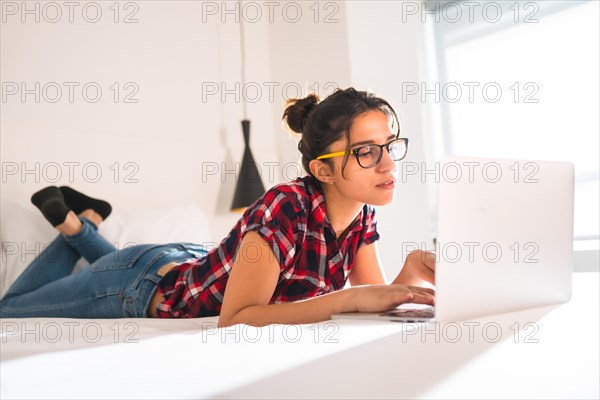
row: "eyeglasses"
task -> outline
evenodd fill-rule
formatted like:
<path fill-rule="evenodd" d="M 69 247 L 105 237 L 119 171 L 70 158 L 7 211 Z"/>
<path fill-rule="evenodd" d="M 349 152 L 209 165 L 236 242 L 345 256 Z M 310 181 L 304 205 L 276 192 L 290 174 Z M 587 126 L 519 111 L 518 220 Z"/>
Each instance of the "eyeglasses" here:
<path fill-rule="evenodd" d="M 371 168 L 378 164 L 381 160 L 383 152 L 383 148 L 386 148 L 393 161 L 400 161 L 406 156 L 408 145 L 408 138 L 398 138 L 382 145 L 374 144 L 370 144 L 359 147 L 349 151 L 350 152 L 343 151 L 325 154 L 316 157 L 317 160 L 342 156 L 349 154 L 353 154 L 355 156 L 358 163 L 362 168 Z"/>

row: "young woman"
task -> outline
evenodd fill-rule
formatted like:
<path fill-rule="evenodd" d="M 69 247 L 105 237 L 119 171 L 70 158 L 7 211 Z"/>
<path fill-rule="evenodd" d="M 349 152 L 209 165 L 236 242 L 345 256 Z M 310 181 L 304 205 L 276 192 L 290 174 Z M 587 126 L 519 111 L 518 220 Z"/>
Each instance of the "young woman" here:
<path fill-rule="evenodd" d="M 425 282 L 434 283 L 434 254 L 424 251 L 412 252 L 392 284 L 385 285 L 377 249 L 378 234 L 374 207 L 392 203 L 396 186 L 397 164 L 406 154 L 409 139 L 401 138 L 397 115 L 386 101 L 369 93 L 350 88 L 337 91 L 321 102 L 316 95 L 291 100 L 282 117 L 292 131 L 302 134 L 298 147 L 307 176 L 273 187 L 247 209 L 226 238 L 210 252 L 195 244 L 139 245 L 117 251 L 97 233 L 97 227 L 111 212 L 110 204 L 90 198 L 68 187 L 48 187 L 35 194 L 32 201 L 61 234 L 23 272 L 0 302 L 0 317 L 50 317 L 105 318 L 136 317 L 187 318 L 219 315 L 219 327 L 242 323 L 258 326 L 274 323 L 309 323 L 327 320 L 333 313 L 357 311 L 374 312 L 385 311 L 407 302 L 434 304 L 434 291 L 420 286 Z M 91 264 L 76 274 L 71 274 L 78 257 L 83 257 Z M 348 278 L 352 287 L 343 289 Z"/>

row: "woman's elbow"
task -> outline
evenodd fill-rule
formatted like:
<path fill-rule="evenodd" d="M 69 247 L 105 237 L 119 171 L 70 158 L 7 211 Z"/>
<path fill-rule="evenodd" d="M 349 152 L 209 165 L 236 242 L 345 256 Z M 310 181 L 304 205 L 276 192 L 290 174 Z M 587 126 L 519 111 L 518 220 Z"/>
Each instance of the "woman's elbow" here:
<path fill-rule="evenodd" d="M 221 313 L 218 320 L 217 325 L 218 328 L 222 328 L 245 322 L 241 319 L 239 313 L 241 312 L 237 312 L 233 314 L 229 313 Z"/>
<path fill-rule="evenodd" d="M 231 317 L 227 317 L 222 314 L 219 317 L 217 324 L 217 328 L 222 328 L 230 326 L 235 324 L 235 322 L 233 322 Z"/>

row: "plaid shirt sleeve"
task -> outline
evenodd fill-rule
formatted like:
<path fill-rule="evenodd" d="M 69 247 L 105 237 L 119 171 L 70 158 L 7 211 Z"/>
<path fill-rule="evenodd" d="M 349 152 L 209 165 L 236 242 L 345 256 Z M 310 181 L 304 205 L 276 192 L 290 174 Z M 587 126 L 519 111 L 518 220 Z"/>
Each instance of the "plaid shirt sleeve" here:
<path fill-rule="evenodd" d="M 373 243 L 381 237 L 377 231 L 377 222 L 375 208 L 370 205 L 365 205 L 363 211 L 364 219 L 363 226 L 363 230 L 361 231 L 357 249 L 363 245 L 367 245 Z"/>
<path fill-rule="evenodd" d="M 250 231 L 255 231 L 265 240 L 275 257 L 280 266 L 281 271 L 288 269 L 292 266 L 298 243 L 298 235 L 301 234 L 299 228 L 301 217 L 305 213 L 299 206 L 295 198 L 293 193 L 288 193 L 276 190 L 271 190 L 266 193 L 263 201 L 254 208 L 250 213 L 247 220 L 247 226 L 245 232 Z"/>

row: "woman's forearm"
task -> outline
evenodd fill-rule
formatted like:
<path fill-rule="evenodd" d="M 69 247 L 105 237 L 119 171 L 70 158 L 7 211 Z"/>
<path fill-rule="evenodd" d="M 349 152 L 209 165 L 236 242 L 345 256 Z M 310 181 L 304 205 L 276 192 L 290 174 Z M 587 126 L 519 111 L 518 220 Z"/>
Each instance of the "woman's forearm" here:
<path fill-rule="evenodd" d="M 229 326 L 240 323 L 256 326 L 262 326 L 275 323 L 284 324 L 297 324 L 312 323 L 329 320 L 332 314 L 343 312 L 348 312 L 355 311 L 355 306 L 352 300 L 353 288 L 348 288 L 314 298 L 295 302 L 265 305 L 255 305 L 246 307 L 235 314 L 227 320 L 219 319 L 219 327 Z"/>

